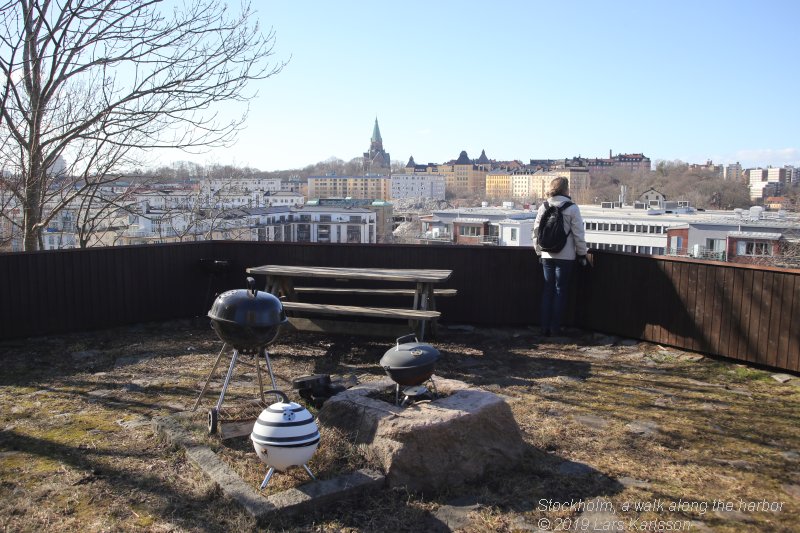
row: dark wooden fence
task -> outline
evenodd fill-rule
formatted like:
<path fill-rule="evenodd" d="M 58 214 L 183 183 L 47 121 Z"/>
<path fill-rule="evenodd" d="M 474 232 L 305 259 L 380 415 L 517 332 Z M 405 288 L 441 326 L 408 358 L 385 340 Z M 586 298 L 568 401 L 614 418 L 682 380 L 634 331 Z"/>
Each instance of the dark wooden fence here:
<path fill-rule="evenodd" d="M 458 289 L 458 296 L 438 301 L 445 324 L 467 323 L 480 326 L 531 325 L 538 324 L 538 304 L 541 287 L 541 270 L 531 249 L 496 247 L 406 245 L 337 245 L 284 243 L 204 242 L 9 254 L 0 254 L 0 340 L 110 327 L 132 323 L 204 316 L 217 293 L 230 288 L 244 288 L 245 268 L 267 263 L 306 265 L 453 269 L 453 278 L 444 286 Z M 581 272 L 570 309 L 570 320 L 581 328 L 650 341 L 792 371 L 800 372 L 800 271 L 604 252 L 595 252 L 592 258 L 595 267 Z M 205 267 L 204 260 L 228 260 L 228 270 L 216 273 Z"/>
<path fill-rule="evenodd" d="M 578 310 L 578 322 L 588 329 L 598 330 L 778 368 L 800 371 L 800 270 L 793 270 L 676 258 L 648 257 L 616 253 L 595 253 L 591 275 L 584 278 L 582 299 L 587 304 Z"/>

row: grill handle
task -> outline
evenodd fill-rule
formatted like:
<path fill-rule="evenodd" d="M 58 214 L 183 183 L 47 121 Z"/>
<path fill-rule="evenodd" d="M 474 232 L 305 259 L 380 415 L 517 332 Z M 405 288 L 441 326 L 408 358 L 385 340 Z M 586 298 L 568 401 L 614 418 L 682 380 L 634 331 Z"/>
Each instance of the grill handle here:
<path fill-rule="evenodd" d="M 275 389 L 270 390 L 264 391 L 265 396 L 266 395 L 270 394 L 274 394 L 281 397 L 283 403 L 290 403 L 288 396 L 283 392 L 279 390 Z"/>
<path fill-rule="evenodd" d="M 246 281 L 247 283 L 248 290 L 250 291 L 250 295 L 251 297 L 255 297 L 257 295 L 257 291 L 255 281 L 253 277 L 247 277 Z"/>
<path fill-rule="evenodd" d="M 396 339 L 397 345 L 397 349 L 401 343 L 405 343 L 413 339 L 414 342 L 419 342 L 415 333 L 411 333 L 400 337 Z"/>

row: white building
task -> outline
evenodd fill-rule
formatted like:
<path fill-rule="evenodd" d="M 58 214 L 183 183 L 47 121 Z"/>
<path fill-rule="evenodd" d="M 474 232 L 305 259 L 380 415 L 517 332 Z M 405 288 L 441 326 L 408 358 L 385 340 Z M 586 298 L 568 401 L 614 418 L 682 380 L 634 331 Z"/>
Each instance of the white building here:
<path fill-rule="evenodd" d="M 286 206 L 293 206 L 304 205 L 305 199 L 303 195 L 296 192 L 286 191 L 282 191 L 265 193 L 263 197 L 263 201 L 262 205 L 267 207 Z"/>
<path fill-rule="evenodd" d="M 293 221 L 292 219 L 293 242 L 365 243 L 376 243 L 376 213 L 370 209 L 362 208 L 339 208 L 327 206 L 304 206 L 292 209 Z"/>
<path fill-rule="evenodd" d="M 329 206 L 298 206 L 294 207 L 278 206 L 268 208 L 242 209 L 228 214 L 228 216 L 237 216 L 245 220 L 250 232 L 249 240 L 266 241 L 327 243 L 376 243 L 376 215 L 374 211 L 362 208 L 349 208 Z"/>
<path fill-rule="evenodd" d="M 533 227 L 535 219 L 526 218 L 524 219 L 506 219 L 495 223 L 498 228 L 498 240 L 497 244 L 501 246 L 533 247 L 532 235 L 533 237 Z"/>
<path fill-rule="evenodd" d="M 188 189 L 145 189 L 136 191 L 132 196 L 133 200 L 143 213 L 150 209 L 161 210 L 189 210 L 195 208 L 198 201 L 197 193 L 194 190 Z"/>
<path fill-rule="evenodd" d="M 587 245 L 592 249 L 618 251 L 651 255 L 669 254 L 713 258 L 721 257 L 725 254 L 726 239 L 730 231 L 737 229 L 741 231 L 770 231 L 776 227 L 786 227 L 790 220 L 785 212 L 768 213 L 758 206 L 750 210 L 718 211 L 698 211 L 689 207 L 680 207 L 669 209 L 637 209 L 630 206 L 604 208 L 594 205 L 581 205 L 580 209 L 584 220 Z M 684 229 L 692 227 L 692 233 L 686 235 L 676 233 L 670 245 L 667 231 Z"/>
<path fill-rule="evenodd" d="M 420 217 L 422 233 L 419 238 L 420 242 L 431 243 L 444 243 L 512 246 L 532 246 L 532 231 L 537 211 L 514 209 L 507 205 L 503 207 L 491 207 L 447 209 L 432 212 L 431 214 Z"/>
<path fill-rule="evenodd" d="M 415 173 L 417 174 L 399 174 L 391 176 L 391 199 L 395 200 L 409 198 L 417 198 L 439 200 L 444 200 L 446 184 L 445 176 L 436 174 Z"/>
<path fill-rule="evenodd" d="M 792 170 L 785 168 L 768 167 L 767 169 L 747 169 L 748 182 L 751 200 L 757 201 L 769 196 L 777 196 L 783 193 L 793 174 Z"/>
<path fill-rule="evenodd" d="M 242 192 L 258 192 L 262 193 L 269 192 L 276 192 L 281 190 L 281 179 L 275 178 L 237 177 L 239 178 L 228 177 L 230 178 L 206 178 L 202 179 L 200 185 L 205 194 L 209 194 L 221 190 L 236 190 Z"/>
<path fill-rule="evenodd" d="M 683 214 L 668 213 L 662 209 L 638 209 L 631 206 L 615 207 L 603 207 L 595 205 L 581 205 L 580 210 L 584 222 L 586 243 L 590 249 L 618 251 L 650 255 L 660 255 L 666 253 L 667 241 L 667 228 L 684 223 Z"/>

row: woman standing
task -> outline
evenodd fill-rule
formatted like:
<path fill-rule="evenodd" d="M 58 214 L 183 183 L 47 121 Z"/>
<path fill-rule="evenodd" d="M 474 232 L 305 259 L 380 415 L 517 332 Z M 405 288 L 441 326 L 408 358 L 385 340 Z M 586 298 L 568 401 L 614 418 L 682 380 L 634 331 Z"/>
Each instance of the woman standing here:
<path fill-rule="evenodd" d="M 548 192 L 549 198 L 539 207 L 533 230 L 533 239 L 534 247 L 542 265 L 545 280 L 541 304 L 541 330 L 543 336 L 559 335 L 561 331 L 561 322 L 566 308 L 569 285 L 576 261 L 585 266 L 587 249 L 585 240 L 584 225 L 578 206 L 572 202 L 569 193 L 569 182 L 567 178 L 560 177 L 552 180 Z M 564 230 L 567 234 L 566 243 L 560 251 L 544 251 L 539 240 L 539 228 L 544 214 L 548 206 L 563 207 L 569 201 L 569 205 L 562 210 Z"/>

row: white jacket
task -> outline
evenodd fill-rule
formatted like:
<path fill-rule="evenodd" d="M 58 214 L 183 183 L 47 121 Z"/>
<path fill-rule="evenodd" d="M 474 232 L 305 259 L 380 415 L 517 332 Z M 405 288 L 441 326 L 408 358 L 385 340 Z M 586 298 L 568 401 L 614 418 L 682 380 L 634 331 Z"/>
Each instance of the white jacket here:
<path fill-rule="evenodd" d="M 545 211 L 544 201 L 538 210 L 533 229 L 533 242 L 536 253 L 543 258 L 574 260 L 579 255 L 586 255 L 587 251 L 587 246 L 585 240 L 585 235 L 584 224 L 578 206 L 574 204 L 566 208 L 562 213 L 564 221 L 564 228 L 568 235 L 567 241 L 563 249 L 559 252 L 546 252 L 542 250 L 538 242 L 538 229 L 543 215 Z M 560 207 L 564 202 L 571 201 L 570 197 L 558 195 L 548 199 L 547 202 L 552 206 Z"/>

